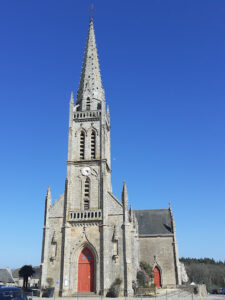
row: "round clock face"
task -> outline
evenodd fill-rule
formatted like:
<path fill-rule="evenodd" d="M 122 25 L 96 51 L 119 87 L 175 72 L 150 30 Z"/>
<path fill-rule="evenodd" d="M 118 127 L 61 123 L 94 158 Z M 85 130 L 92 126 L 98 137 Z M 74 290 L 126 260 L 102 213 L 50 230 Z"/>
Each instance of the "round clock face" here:
<path fill-rule="evenodd" d="M 90 167 L 84 167 L 83 169 L 82 167 L 81 173 L 82 171 L 82 175 L 86 176 L 91 174 L 91 170 Z"/>

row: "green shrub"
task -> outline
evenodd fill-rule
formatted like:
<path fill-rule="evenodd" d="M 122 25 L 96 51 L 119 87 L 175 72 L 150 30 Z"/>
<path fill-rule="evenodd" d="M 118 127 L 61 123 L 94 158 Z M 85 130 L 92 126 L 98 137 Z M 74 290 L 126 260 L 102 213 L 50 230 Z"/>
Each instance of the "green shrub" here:
<path fill-rule="evenodd" d="M 138 287 L 147 287 L 148 284 L 145 273 L 141 270 L 140 269 L 137 273 L 137 279 Z"/>
<path fill-rule="evenodd" d="M 120 286 L 122 282 L 123 281 L 119 278 L 116 278 L 114 282 L 111 285 L 109 290 L 106 295 L 106 297 L 117 297 L 119 296 Z"/>

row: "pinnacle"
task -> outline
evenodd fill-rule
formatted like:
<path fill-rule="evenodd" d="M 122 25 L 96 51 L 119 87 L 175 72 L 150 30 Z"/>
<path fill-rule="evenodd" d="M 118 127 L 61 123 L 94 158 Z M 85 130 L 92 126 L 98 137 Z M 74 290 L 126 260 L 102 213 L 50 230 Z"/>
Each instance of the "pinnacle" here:
<path fill-rule="evenodd" d="M 47 193 L 47 194 L 51 194 L 50 187 L 51 186 L 48 186 Z"/>
<path fill-rule="evenodd" d="M 73 91 L 71 91 L 70 103 L 74 103 L 74 98 Z"/>
<path fill-rule="evenodd" d="M 47 201 L 50 205 L 51 203 L 51 193 L 50 186 L 48 186 L 46 198 L 46 203 Z"/>
<path fill-rule="evenodd" d="M 128 194 L 127 189 L 126 182 L 123 182 L 122 198 L 123 203 L 124 202 L 128 202 Z"/>
<path fill-rule="evenodd" d="M 123 191 L 126 191 L 127 192 L 126 180 L 125 182 L 124 180 L 123 185 Z"/>

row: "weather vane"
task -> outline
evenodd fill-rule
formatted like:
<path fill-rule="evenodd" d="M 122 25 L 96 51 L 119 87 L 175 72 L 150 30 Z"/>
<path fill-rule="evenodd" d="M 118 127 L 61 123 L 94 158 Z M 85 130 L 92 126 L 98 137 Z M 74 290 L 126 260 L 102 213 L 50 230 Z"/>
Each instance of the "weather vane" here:
<path fill-rule="evenodd" d="M 90 17 L 92 20 L 94 13 L 94 6 L 95 5 L 91 4 L 90 9 Z"/>

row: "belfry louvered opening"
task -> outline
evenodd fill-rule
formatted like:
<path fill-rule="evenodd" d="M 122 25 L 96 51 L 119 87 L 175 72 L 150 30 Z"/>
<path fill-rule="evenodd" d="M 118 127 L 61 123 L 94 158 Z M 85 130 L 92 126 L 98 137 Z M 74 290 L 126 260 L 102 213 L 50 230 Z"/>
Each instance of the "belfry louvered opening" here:
<path fill-rule="evenodd" d="M 90 201 L 89 202 L 90 198 L 89 200 L 90 196 L 90 179 L 87 177 L 85 181 L 84 190 L 84 210 L 88 210 L 90 207 L 89 203 Z"/>
<path fill-rule="evenodd" d="M 80 133 L 80 159 L 84 159 L 85 147 L 85 135 L 83 131 Z"/>
<path fill-rule="evenodd" d="M 86 110 L 90 110 L 90 99 L 89 96 L 86 100 Z"/>
<path fill-rule="evenodd" d="M 91 159 L 95 159 L 96 157 L 96 136 L 95 131 L 92 131 L 91 136 Z"/>

